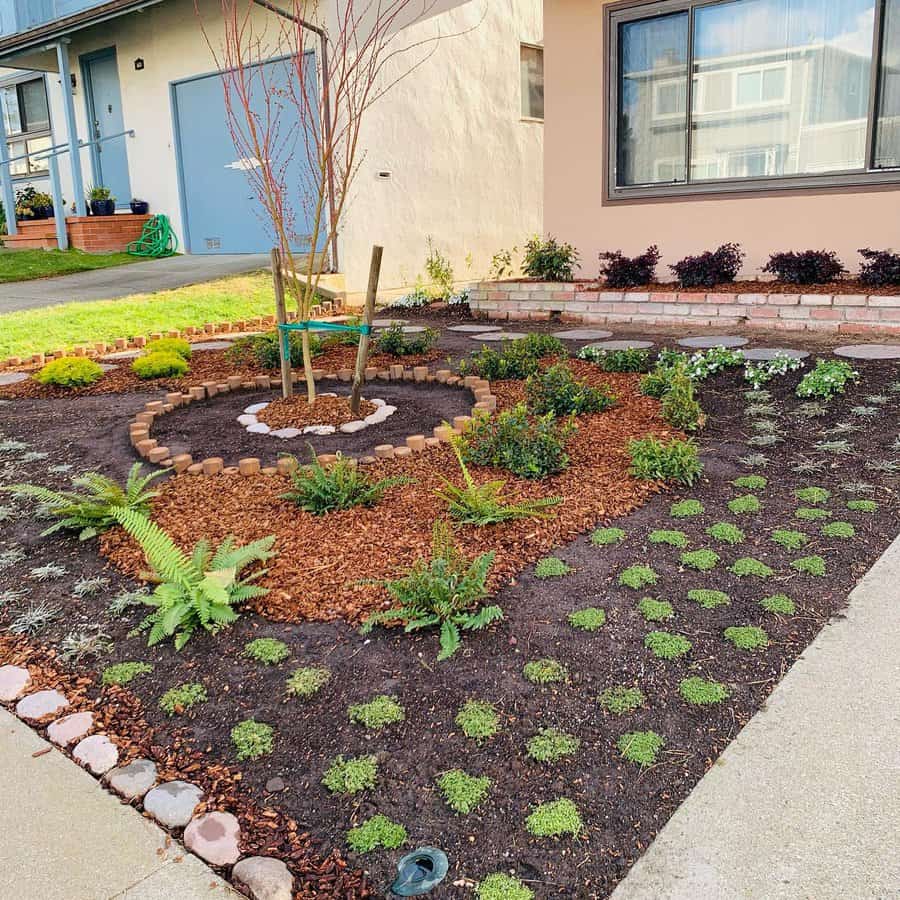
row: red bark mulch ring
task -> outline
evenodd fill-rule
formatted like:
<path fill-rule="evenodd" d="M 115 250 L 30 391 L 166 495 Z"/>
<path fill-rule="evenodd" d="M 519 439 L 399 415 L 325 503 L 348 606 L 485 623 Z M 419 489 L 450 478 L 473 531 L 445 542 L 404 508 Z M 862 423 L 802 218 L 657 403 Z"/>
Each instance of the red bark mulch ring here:
<path fill-rule="evenodd" d="M 371 402 L 362 400 L 358 415 L 351 412 L 348 397 L 332 397 L 318 396 L 313 404 L 309 404 L 305 396 L 296 395 L 286 399 L 280 398 L 271 401 L 267 407 L 256 414 L 258 420 L 268 425 L 273 429 L 300 428 L 317 425 L 331 425 L 337 427 L 344 424 L 361 419 L 375 412 L 377 407 Z"/>

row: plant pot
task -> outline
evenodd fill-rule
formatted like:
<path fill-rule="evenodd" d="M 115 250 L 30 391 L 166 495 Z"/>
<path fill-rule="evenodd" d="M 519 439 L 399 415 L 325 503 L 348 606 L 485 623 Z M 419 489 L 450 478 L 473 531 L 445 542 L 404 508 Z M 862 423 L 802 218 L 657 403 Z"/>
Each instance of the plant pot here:
<path fill-rule="evenodd" d="M 115 200 L 109 199 L 107 200 L 91 200 L 90 203 L 91 214 L 95 216 L 111 216 L 115 214 L 116 209 Z"/>
<path fill-rule="evenodd" d="M 34 219 L 42 220 L 51 219 L 54 217 L 54 209 L 52 205 L 46 206 L 33 207 Z"/>
<path fill-rule="evenodd" d="M 144 201 L 131 201 L 130 206 L 132 214 L 139 215 L 146 215 L 149 211 L 149 203 Z"/>

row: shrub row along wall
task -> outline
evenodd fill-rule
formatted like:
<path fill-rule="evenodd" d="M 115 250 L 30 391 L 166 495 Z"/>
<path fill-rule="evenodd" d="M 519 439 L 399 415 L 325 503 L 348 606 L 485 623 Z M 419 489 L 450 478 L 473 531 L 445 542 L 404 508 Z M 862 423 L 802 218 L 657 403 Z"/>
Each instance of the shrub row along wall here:
<path fill-rule="evenodd" d="M 598 290 L 596 284 L 585 282 L 551 283 L 527 282 L 488 282 L 477 285 L 470 293 L 470 308 L 476 316 L 489 319 L 546 321 L 554 317 L 564 322 L 591 324 L 689 325 L 734 327 L 742 326 L 782 330 L 809 330 L 851 334 L 887 332 L 900 333 L 900 296 L 805 294 L 666 292 L 629 292 Z"/>

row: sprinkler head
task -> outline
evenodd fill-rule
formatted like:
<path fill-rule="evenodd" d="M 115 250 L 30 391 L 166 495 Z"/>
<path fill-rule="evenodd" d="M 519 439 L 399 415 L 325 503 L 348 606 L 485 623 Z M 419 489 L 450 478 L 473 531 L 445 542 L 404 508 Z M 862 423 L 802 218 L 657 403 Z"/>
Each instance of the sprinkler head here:
<path fill-rule="evenodd" d="M 449 866 L 446 854 L 439 849 L 427 847 L 418 849 L 403 857 L 398 864 L 398 876 L 391 888 L 392 895 L 401 897 L 416 896 L 428 893 L 442 881 L 447 874 Z"/>

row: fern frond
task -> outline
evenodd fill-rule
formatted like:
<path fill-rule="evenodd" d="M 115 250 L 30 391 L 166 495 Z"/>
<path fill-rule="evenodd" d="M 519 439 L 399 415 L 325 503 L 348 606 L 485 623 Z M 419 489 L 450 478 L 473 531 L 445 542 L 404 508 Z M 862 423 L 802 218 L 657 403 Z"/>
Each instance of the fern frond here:
<path fill-rule="evenodd" d="M 177 547 L 171 537 L 153 522 L 136 511 L 125 509 L 112 510 L 112 515 L 119 523 L 140 545 L 150 566 L 161 579 L 187 586 L 194 587 L 203 579 L 203 573 L 194 568 L 187 556 Z"/>

